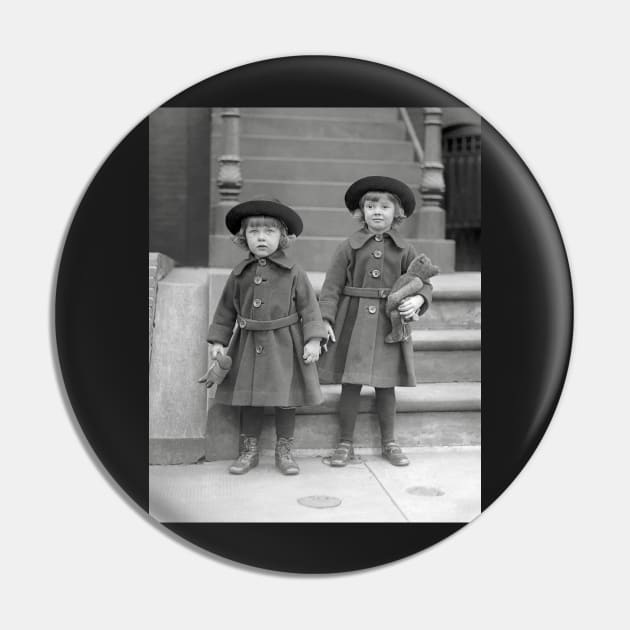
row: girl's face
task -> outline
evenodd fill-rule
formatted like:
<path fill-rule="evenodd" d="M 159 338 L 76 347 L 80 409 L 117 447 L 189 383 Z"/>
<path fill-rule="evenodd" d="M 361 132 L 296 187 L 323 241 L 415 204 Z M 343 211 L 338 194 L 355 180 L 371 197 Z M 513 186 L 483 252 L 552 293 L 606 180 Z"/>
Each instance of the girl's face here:
<path fill-rule="evenodd" d="M 249 220 L 245 232 L 245 236 L 249 250 L 258 258 L 267 257 L 274 253 L 278 248 L 281 236 L 281 232 L 279 228 L 271 224 L 270 220 L 266 217 L 256 217 Z"/>
<path fill-rule="evenodd" d="M 384 232 L 390 229 L 395 215 L 396 207 L 393 201 L 386 195 L 382 193 L 369 193 L 367 198 L 364 202 L 363 209 L 363 213 L 367 227 L 371 232 L 380 233 Z"/>

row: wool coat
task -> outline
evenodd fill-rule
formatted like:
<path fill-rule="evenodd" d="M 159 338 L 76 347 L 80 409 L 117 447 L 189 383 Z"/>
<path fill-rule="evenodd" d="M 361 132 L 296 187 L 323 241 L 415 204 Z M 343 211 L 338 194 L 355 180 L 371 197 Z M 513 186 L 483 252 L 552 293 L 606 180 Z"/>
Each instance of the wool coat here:
<path fill-rule="evenodd" d="M 208 332 L 207 342 L 229 345 L 227 353 L 232 359 L 232 368 L 222 383 L 217 388 L 215 400 L 220 403 L 236 406 L 284 406 L 293 407 L 319 404 L 323 401 L 315 363 L 306 365 L 302 359 L 305 341 L 326 338 L 326 332 L 315 294 L 305 271 L 280 249 L 268 257 L 258 259 L 252 255 L 237 264 L 229 276 Z M 259 321 L 267 321 L 286 317 L 296 312 L 300 320 L 288 326 L 273 330 L 249 330 L 241 318 Z"/>
<path fill-rule="evenodd" d="M 327 273 L 320 297 L 320 306 L 322 317 L 333 325 L 337 342 L 328 344 L 328 352 L 322 355 L 319 362 L 319 375 L 322 383 L 349 383 L 383 387 L 405 386 L 413 388 L 416 384 L 413 356 L 413 345 L 411 338 L 399 343 L 385 343 L 385 337 L 391 330 L 391 323 L 386 311 L 386 299 L 343 295 L 344 286 L 367 288 L 391 288 L 397 279 L 406 272 L 409 265 L 416 255 L 414 248 L 394 229 L 380 235 L 374 234 L 364 228 L 356 232 L 337 249 Z M 427 281 L 419 292 L 426 299 L 418 314 L 424 313 L 429 306 L 432 295 L 432 285 Z"/>

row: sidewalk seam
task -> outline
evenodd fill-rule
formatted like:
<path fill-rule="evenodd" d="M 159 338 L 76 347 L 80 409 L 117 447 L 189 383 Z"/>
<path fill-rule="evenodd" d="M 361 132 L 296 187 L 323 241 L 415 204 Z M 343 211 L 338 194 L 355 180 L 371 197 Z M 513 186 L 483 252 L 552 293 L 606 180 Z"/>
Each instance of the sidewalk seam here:
<path fill-rule="evenodd" d="M 381 481 L 371 468 L 366 460 L 364 462 L 365 466 L 371 474 L 381 487 L 384 492 L 388 497 L 397 510 L 398 510 L 405 520 L 406 522 L 410 522 L 409 519 L 391 495 L 387 490 Z"/>

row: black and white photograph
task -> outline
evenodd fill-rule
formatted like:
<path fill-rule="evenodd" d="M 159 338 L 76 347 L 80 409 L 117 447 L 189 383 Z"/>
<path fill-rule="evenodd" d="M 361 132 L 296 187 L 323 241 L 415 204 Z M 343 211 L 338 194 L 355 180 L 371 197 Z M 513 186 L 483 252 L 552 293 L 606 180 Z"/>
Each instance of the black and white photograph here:
<path fill-rule="evenodd" d="M 466 107 L 162 107 L 149 116 L 149 512 L 160 522 L 384 522 L 467 523 L 481 512 L 481 118 Z"/>

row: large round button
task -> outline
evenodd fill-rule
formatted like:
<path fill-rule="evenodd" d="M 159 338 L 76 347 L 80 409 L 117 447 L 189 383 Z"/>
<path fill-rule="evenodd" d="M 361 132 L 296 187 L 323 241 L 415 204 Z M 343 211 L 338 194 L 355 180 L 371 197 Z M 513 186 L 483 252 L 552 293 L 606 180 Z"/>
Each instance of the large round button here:
<path fill-rule="evenodd" d="M 261 266 L 265 266 L 267 264 L 267 260 L 263 258 L 261 258 L 260 260 L 259 258 L 258 264 Z"/>
<path fill-rule="evenodd" d="M 372 270 L 371 274 L 373 278 L 377 278 L 380 277 L 381 273 L 378 269 L 373 269 L 375 270 Z"/>
<path fill-rule="evenodd" d="M 255 298 L 253 302 L 253 306 L 256 308 L 258 308 L 261 306 L 262 302 L 263 301 L 259 298 Z"/>
<path fill-rule="evenodd" d="M 239 319 L 238 324 L 240 328 L 245 328 L 246 326 L 246 321 L 243 319 Z"/>
<path fill-rule="evenodd" d="M 381 258 L 383 253 L 382 252 L 381 250 L 376 250 L 373 252 L 373 256 L 378 259 L 380 259 Z"/>
<path fill-rule="evenodd" d="M 254 282 L 256 285 L 260 285 L 262 282 L 262 277 L 260 276 L 255 276 L 254 281 Z"/>
<path fill-rule="evenodd" d="M 256 345 L 256 352 L 257 354 L 261 354 L 263 351 L 263 347 L 262 345 L 258 345 L 257 347 Z"/>
<path fill-rule="evenodd" d="M 375 236 L 375 241 L 380 242 L 383 240 L 383 236 L 379 234 Z"/>
<path fill-rule="evenodd" d="M 376 306 L 372 305 L 370 305 L 367 310 L 371 314 L 375 314 L 377 310 Z"/>

